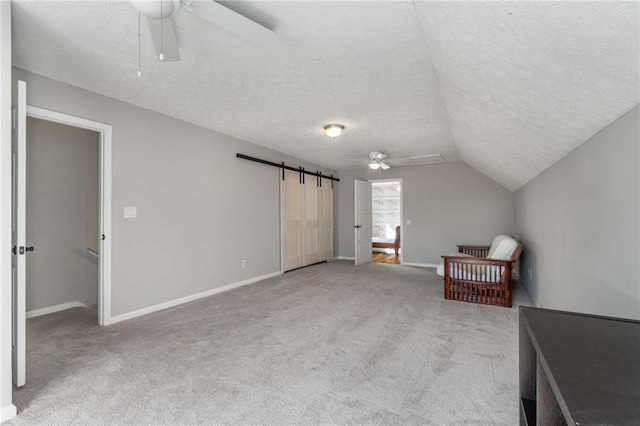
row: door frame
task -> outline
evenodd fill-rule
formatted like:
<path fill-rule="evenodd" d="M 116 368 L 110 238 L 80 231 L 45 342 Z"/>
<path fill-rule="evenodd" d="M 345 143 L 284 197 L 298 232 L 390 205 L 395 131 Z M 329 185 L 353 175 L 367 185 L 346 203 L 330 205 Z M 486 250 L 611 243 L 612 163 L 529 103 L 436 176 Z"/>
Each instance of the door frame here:
<path fill-rule="evenodd" d="M 112 246 L 111 242 L 112 230 L 112 125 L 98 122 L 38 107 L 27 105 L 25 114 L 30 117 L 97 132 L 99 136 L 100 194 L 99 243 L 100 241 L 98 304 L 98 325 L 105 326 L 111 324 L 111 299 L 112 293 L 111 289 L 112 263 L 111 254 Z"/>
<path fill-rule="evenodd" d="M 386 179 L 380 179 L 368 180 L 372 184 L 378 182 L 399 182 L 400 186 L 400 212 L 401 232 L 400 239 L 401 237 L 400 246 L 400 252 L 401 250 L 400 259 L 400 264 L 404 264 L 405 253 L 404 246 L 404 233 L 405 229 L 404 212 L 404 197 L 403 178 L 388 178 Z"/>

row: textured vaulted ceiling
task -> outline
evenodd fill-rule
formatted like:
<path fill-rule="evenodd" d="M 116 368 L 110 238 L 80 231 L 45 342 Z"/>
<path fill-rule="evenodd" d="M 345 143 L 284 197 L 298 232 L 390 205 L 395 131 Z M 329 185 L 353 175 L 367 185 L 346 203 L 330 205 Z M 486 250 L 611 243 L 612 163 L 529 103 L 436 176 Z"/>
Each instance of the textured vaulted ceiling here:
<path fill-rule="evenodd" d="M 270 49 L 259 49 L 183 10 L 174 19 L 182 60 L 177 63 L 157 62 L 144 20 L 142 31 L 142 78 L 137 78 L 137 13 L 127 2 L 13 2 L 15 66 L 337 169 L 366 165 L 368 151 L 384 151 L 391 158 L 441 154 L 450 161 L 461 159 L 512 190 L 522 186 L 639 102 L 639 11 L 637 2 L 498 2 L 494 3 L 474 2 L 229 2 L 230 7 L 274 29 L 280 40 Z M 323 124 L 341 122 L 348 128 L 339 138 L 329 139 L 322 131 Z"/>
<path fill-rule="evenodd" d="M 511 189 L 516 189 L 533 178 L 640 102 L 639 15 L 638 2 L 597 2 L 419 3 L 420 20 L 423 24 L 449 116 L 452 133 L 462 160 Z"/>

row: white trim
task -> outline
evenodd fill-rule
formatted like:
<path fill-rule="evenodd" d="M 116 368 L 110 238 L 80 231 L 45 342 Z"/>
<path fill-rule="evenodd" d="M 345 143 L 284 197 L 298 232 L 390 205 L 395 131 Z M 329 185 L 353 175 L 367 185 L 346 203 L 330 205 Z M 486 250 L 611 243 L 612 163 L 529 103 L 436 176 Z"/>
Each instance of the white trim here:
<path fill-rule="evenodd" d="M 403 265 L 410 266 L 418 267 L 431 268 L 437 268 L 438 264 L 417 263 L 404 262 Z"/>
<path fill-rule="evenodd" d="M 111 125 L 90 120 L 33 106 L 26 105 L 27 116 L 80 128 L 91 130 L 99 133 L 100 155 L 100 230 L 99 234 L 100 248 L 99 271 L 98 312 L 98 324 L 104 326 L 111 323 L 111 251 L 112 247 L 111 240 L 112 234 L 111 230 L 112 200 L 112 129 Z M 105 236 L 104 241 L 101 236 Z"/>
<path fill-rule="evenodd" d="M 78 307 L 82 307 L 92 309 L 86 305 L 77 301 L 72 301 L 74 302 L 69 302 L 39 309 L 26 312 L 26 317 L 27 319 L 61 311 L 69 309 Z"/>
<path fill-rule="evenodd" d="M 252 278 L 227 285 L 187 296 L 137 310 L 127 313 L 111 317 L 111 321 L 110 324 L 113 324 L 145 315 L 162 310 L 180 305 L 217 294 L 224 292 L 270 278 L 282 275 L 282 272 L 278 271 L 272 273 Z"/>
<path fill-rule="evenodd" d="M 0 411 L 0 423 L 4 422 L 15 417 L 17 414 L 17 409 L 15 405 L 11 404 L 1 408 Z"/>
<path fill-rule="evenodd" d="M 333 260 L 346 260 L 355 261 L 355 259 L 354 257 L 338 256 L 337 256 L 332 259 Z"/>

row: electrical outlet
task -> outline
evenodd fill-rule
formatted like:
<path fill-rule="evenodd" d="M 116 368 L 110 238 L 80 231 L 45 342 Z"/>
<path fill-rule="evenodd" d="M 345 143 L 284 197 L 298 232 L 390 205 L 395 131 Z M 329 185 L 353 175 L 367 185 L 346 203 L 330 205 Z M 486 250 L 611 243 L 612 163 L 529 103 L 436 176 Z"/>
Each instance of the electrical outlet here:
<path fill-rule="evenodd" d="M 247 260 L 243 260 L 242 263 L 242 268 L 246 268 L 247 266 L 248 261 Z"/>

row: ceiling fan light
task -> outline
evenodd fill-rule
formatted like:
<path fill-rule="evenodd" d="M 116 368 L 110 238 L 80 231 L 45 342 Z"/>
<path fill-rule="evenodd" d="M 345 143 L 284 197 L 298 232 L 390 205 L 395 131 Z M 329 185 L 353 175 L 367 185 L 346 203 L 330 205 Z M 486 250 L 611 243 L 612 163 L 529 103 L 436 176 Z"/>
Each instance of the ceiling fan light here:
<path fill-rule="evenodd" d="M 179 11 L 181 4 L 181 0 L 134 0 L 130 2 L 136 10 L 137 9 L 142 15 L 155 19 L 163 19 L 174 15 Z"/>
<path fill-rule="evenodd" d="M 323 127 L 328 136 L 334 138 L 340 135 L 344 129 L 344 126 L 340 124 L 329 124 Z"/>
<path fill-rule="evenodd" d="M 369 167 L 374 170 L 378 169 L 382 166 L 379 163 L 374 161 L 369 163 Z"/>

